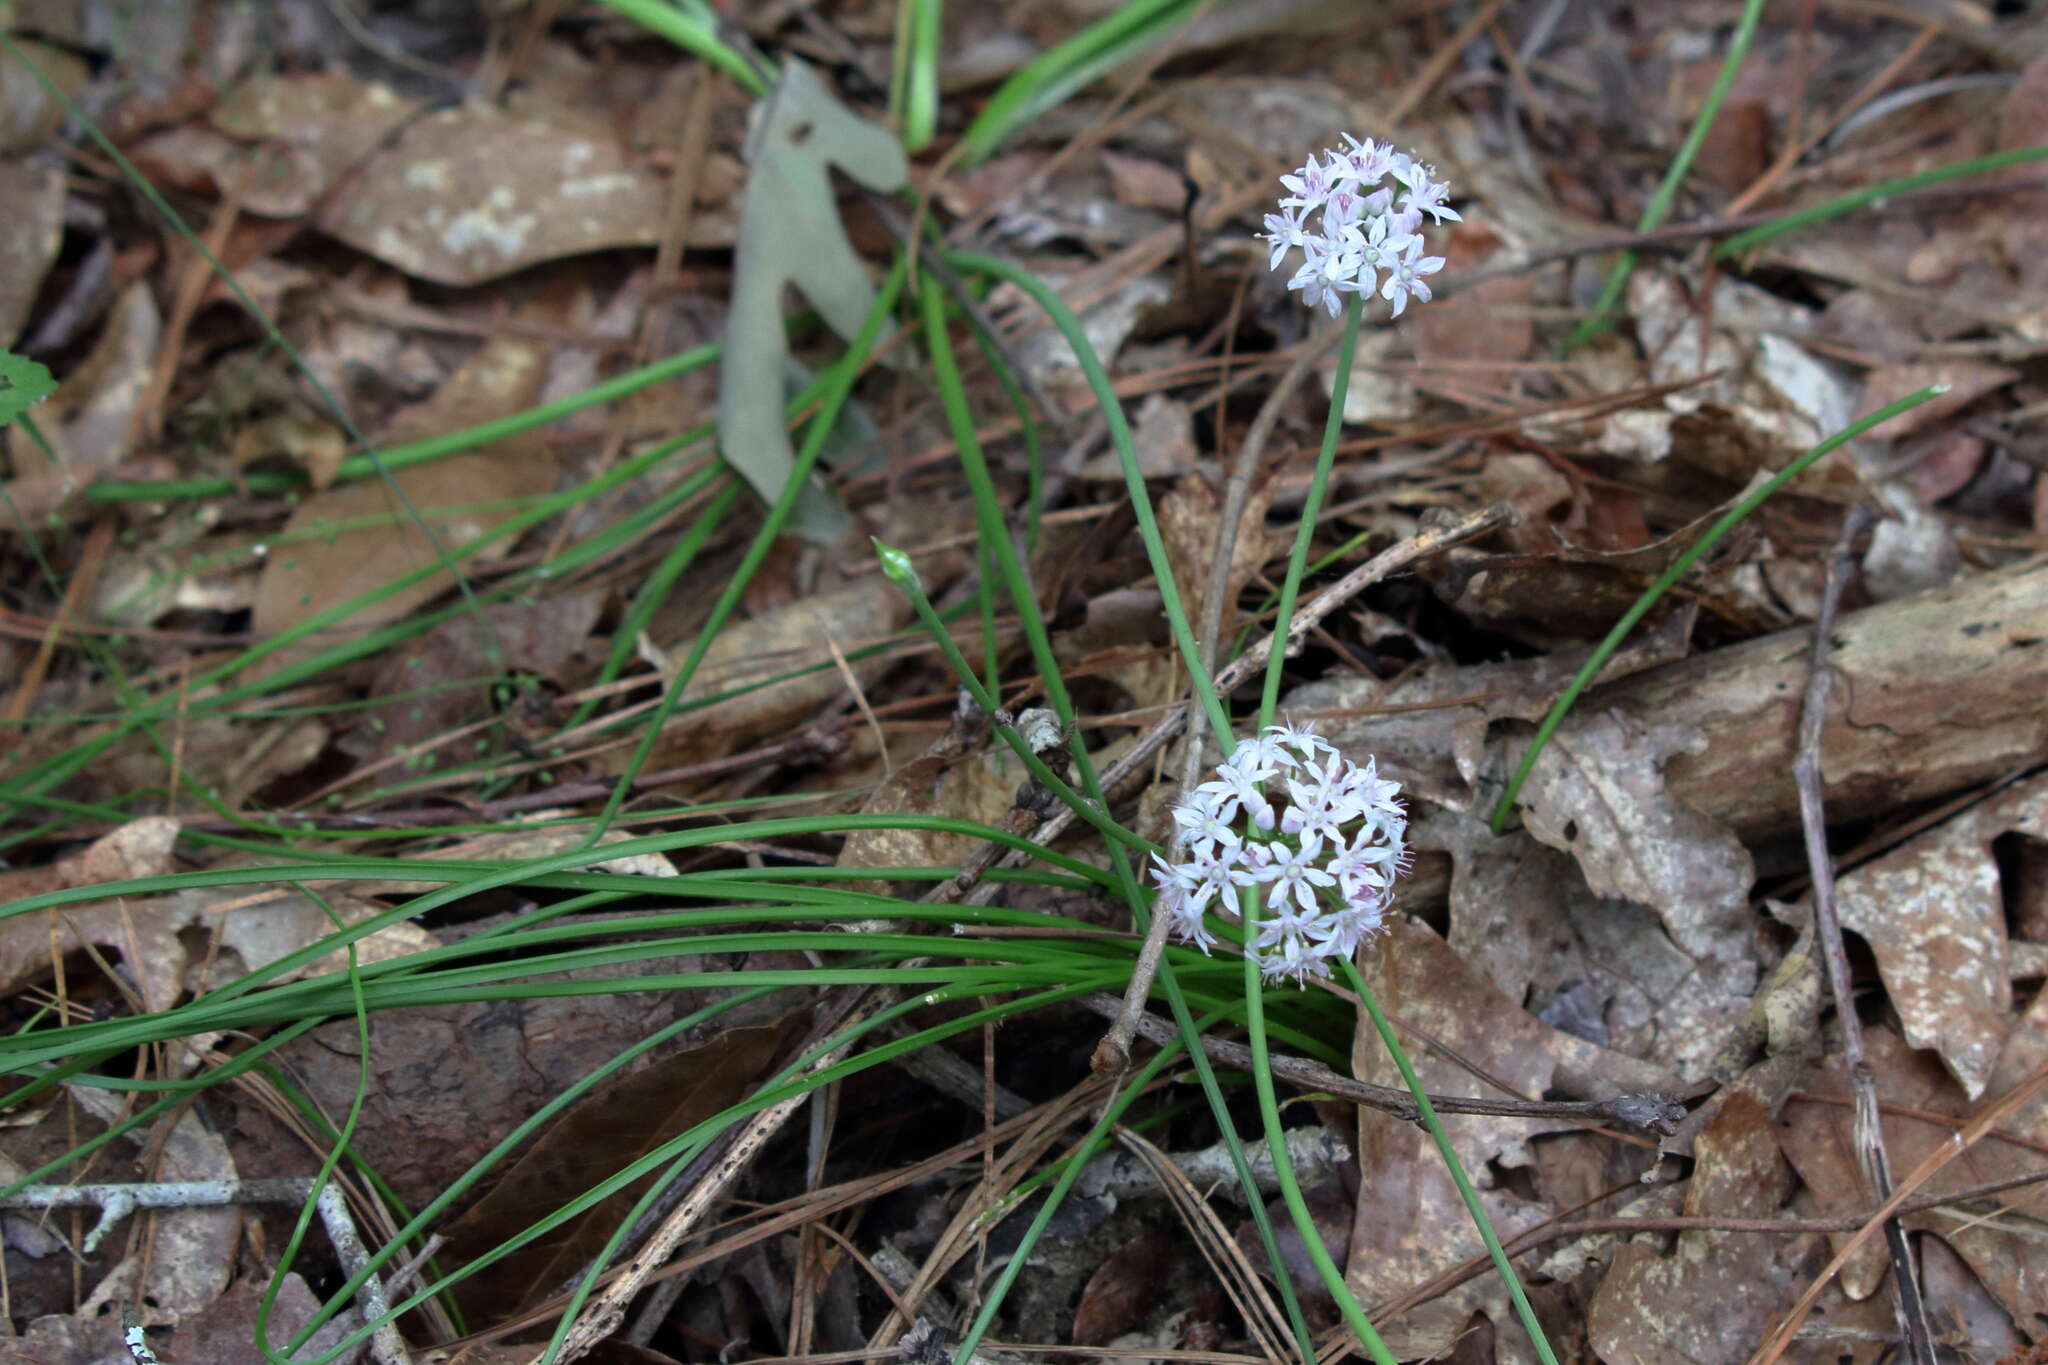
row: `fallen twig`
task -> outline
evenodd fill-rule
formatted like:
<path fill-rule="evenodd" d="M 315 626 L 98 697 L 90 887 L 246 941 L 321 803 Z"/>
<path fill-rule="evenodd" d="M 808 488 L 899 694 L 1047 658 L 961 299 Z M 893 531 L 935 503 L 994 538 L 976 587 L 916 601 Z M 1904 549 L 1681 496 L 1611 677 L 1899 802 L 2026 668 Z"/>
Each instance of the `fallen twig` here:
<path fill-rule="evenodd" d="M 1866 1056 L 1835 899 L 1834 869 L 1827 843 L 1821 771 L 1822 739 L 1832 681 L 1828 655 L 1842 592 L 1850 570 L 1855 541 L 1873 518 L 1868 507 L 1859 503 L 1846 519 L 1827 576 L 1816 621 L 1798 734 L 1798 753 L 1793 766 L 1812 888 L 1816 940 L 1821 951 L 1843 1041 L 1845 1067 L 1854 1100 L 1854 1147 L 1863 1176 L 1881 1200 L 1891 1195 L 1893 1183 L 1882 1130 L 1874 1072 Z M 1885 1220 L 1884 1233 L 1893 1269 L 1894 1306 L 1915 1365 L 1933 1365 L 1936 1357 L 1903 1224 L 1895 1217 Z"/>

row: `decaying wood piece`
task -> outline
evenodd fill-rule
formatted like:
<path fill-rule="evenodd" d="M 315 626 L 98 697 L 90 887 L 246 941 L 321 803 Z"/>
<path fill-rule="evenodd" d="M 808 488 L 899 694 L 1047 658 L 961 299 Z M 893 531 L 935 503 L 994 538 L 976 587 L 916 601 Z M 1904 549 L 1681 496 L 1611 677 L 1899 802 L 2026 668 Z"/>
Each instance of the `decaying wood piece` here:
<path fill-rule="evenodd" d="M 1833 634 L 1833 689 L 1821 743 L 1826 804 L 1831 821 L 1851 820 L 1949 793 L 2040 761 L 2048 743 L 2048 562 L 1975 575 L 1936 590 L 1844 615 Z M 1673 616 L 1669 629 L 1645 626 L 1561 725 L 1551 747 L 1571 752 L 1612 750 L 1606 734 L 1660 735 L 1661 795 L 1746 839 L 1794 831 L 1799 817 L 1793 770 L 1811 630 L 1803 626 L 1702 654 L 1680 657 L 1688 623 Z M 1390 686 L 1347 675 L 1297 688 L 1283 706 L 1297 718 L 1323 717 L 1322 731 L 1346 750 L 1369 754 L 1413 796 L 1456 810 L 1487 814 L 1536 722 L 1584 656 L 1564 649 L 1544 658 L 1415 671 Z"/>
<path fill-rule="evenodd" d="M 2048 752 L 2048 562 L 1969 577 L 1946 587 L 1842 616 L 1833 637 L 1833 691 L 1820 744 L 1829 819 L 1836 822 L 1900 808 L 2039 762 Z M 1671 795 L 1747 837 L 1792 828 L 1799 814 L 1793 772 L 1810 629 L 1796 628 L 1643 672 L 1587 694 L 1563 729 L 1586 724 L 1586 717 L 1618 712 L 1640 723 L 1685 726 L 1705 742 L 1693 752 L 1674 754 L 1664 770 Z"/>

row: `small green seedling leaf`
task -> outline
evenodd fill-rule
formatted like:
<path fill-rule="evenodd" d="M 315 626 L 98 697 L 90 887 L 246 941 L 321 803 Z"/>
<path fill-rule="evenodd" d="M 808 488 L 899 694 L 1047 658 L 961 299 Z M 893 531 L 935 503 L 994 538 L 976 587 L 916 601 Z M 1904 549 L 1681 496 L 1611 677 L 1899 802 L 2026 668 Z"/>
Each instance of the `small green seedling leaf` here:
<path fill-rule="evenodd" d="M 50 371 L 39 362 L 0 347 L 0 426 L 14 421 L 34 405 L 43 401 L 55 391 L 56 383 Z"/>

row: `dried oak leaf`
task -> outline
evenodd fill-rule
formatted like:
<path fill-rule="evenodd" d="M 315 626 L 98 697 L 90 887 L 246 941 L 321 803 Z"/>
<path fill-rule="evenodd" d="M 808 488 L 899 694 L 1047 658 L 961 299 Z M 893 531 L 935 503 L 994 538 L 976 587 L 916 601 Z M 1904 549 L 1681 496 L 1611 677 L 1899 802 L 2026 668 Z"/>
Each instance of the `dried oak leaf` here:
<path fill-rule="evenodd" d="M 1586 658 L 1589 649 L 1562 649 L 1540 658 L 1468 666 L 1423 665 L 1390 684 L 1345 673 L 1295 689 L 1284 699 L 1283 710 L 1297 719 L 1318 719 L 1319 728 L 1336 746 L 1356 757 L 1374 755 L 1383 774 L 1401 783 L 1406 793 L 1459 812 L 1490 808 L 1490 795 L 1505 776 L 1499 751 L 1488 753 L 1487 736 L 1496 721 L 1539 719 Z M 1627 641 L 1595 679 L 1603 684 L 1687 656 L 1692 615 L 1681 613 L 1654 624 Z"/>
<path fill-rule="evenodd" d="M 1545 846 L 1524 830 L 1496 836 L 1480 816 L 1422 804 L 1409 825 L 1410 844 L 1419 851 L 1440 850 L 1452 858 L 1449 941 L 1460 957 L 1482 972 L 1510 999 L 1521 1001 L 1545 1023 L 1634 1056 L 1652 1059 L 1684 1075 L 1703 1074 L 1734 1021 L 1749 1007 L 1749 995 L 1716 974 L 1704 972 L 1672 940 L 1657 916 L 1642 905 L 1594 893 L 1564 852 Z"/>
<path fill-rule="evenodd" d="M 507 499 L 532 498 L 553 490 L 557 466 L 553 455 L 531 437 L 392 471 L 391 478 L 411 507 L 397 499 L 381 478 L 332 487 L 306 497 L 293 512 L 281 541 L 265 559 L 252 616 L 256 633 L 265 637 L 441 561 L 435 547 L 450 555 L 515 514 L 504 507 Z M 538 392 L 547 362 L 542 348 L 528 339 L 501 336 L 490 341 L 425 402 L 403 413 L 386 436 L 393 441 L 474 425 L 530 406 Z M 406 615 L 451 587 L 455 578 L 442 569 L 355 611 L 344 622 L 301 639 L 263 662 L 271 670 Z M 513 540 L 500 537 L 458 564 L 472 567 L 509 554 Z"/>
<path fill-rule="evenodd" d="M 313 73 L 259 73 L 237 83 L 208 115 L 213 126 L 228 137 L 267 148 L 271 164 L 264 165 L 243 203 L 247 211 L 267 216 L 294 217 L 312 210 L 341 177 L 353 174 L 384 138 L 424 106 L 422 101 L 401 96 L 385 86 L 361 81 L 343 71 Z M 236 184 L 249 153 L 237 147 L 216 179 L 222 191 Z"/>
<path fill-rule="evenodd" d="M 1161 500 L 1158 512 L 1159 527 L 1181 596 L 1191 618 L 1199 614 L 1210 581 L 1216 531 L 1222 510 L 1221 500 L 1206 478 L 1189 473 Z M 1224 577 L 1223 610 L 1217 638 L 1226 640 L 1235 636 L 1238 598 L 1260 569 L 1283 545 L 1282 537 L 1266 532 L 1265 520 L 1272 494 L 1271 482 L 1262 478 L 1250 485 Z"/>
<path fill-rule="evenodd" d="M 1167 1287 L 1176 1239 L 1163 1228 L 1148 1225 L 1106 1257 L 1087 1281 L 1075 1312 L 1071 1336 L 1074 1345 L 1103 1346 L 1144 1323 Z"/>
<path fill-rule="evenodd" d="M 945 816 L 1000 827 L 1014 806 L 1015 792 L 1028 773 L 1008 747 L 1000 744 L 962 755 L 924 754 L 896 769 L 861 805 L 862 814 L 907 814 Z M 892 867 L 947 866 L 963 863 L 980 841 L 967 835 L 912 829 L 867 829 L 848 832 L 836 863 L 843 867 L 870 867 L 885 872 Z M 886 881 L 849 884 L 851 890 L 888 895 Z"/>
<path fill-rule="evenodd" d="M 1799 1240 L 1695 1229 L 1679 1233 L 1676 1250 L 1668 1257 L 1637 1240 L 1621 1245 L 1591 1305 L 1587 1325 L 1594 1349 L 1607 1365 L 1669 1365 L 1673 1362 L 1713 1363 L 1743 1359 L 1767 1330 L 1771 1316 L 1801 1287 L 1799 1275 L 1812 1250 Z M 1682 1212 L 1689 1217 L 1761 1218 L 1774 1216 L 1793 1192 L 1793 1173 L 1778 1149 L 1769 1115 L 1752 1098 L 1733 1096 L 1699 1135 L 1694 1150 L 1696 1161 Z"/>
<path fill-rule="evenodd" d="M 746 620 L 727 623 L 710 646 L 685 691 L 684 704 L 723 696 L 709 705 L 681 712 L 670 721 L 649 762 L 657 768 L 725 756 L 769 735 L 781 738 L 846 689 L 846 679 L 834 666 L 827 638 L 848 654 L 898 630 L 912 615 L 906 600 L 878 574 L 852 580 L 838 589 L 800 598 Z M 642 637 L 640 653 L 668 682 L 688 657 L 693 643 L 686 639 L 664 647 Z M 889 661 L 871 659 L 850 664 L 853 674 L 867 684 Z M 618 770 L 630 754 L 598 755 L 593 764 L 607 773 Z M 798 676 L 768 681 L 809 667 Z"/>
<path fill-rule="evenodd" d="M 1697 963 L 1701 972 L 1731 990 L 1745 989 L 1754 978 L 1748 892 L 1754 878 L 1753 862 L 1745 846 L 1726 825 L 1672 798 L 1662 768 L 1671 754 L 1695 752 L 1703 743 L 1691 728 L 1640 723 L 1615 713 L 1581 709 L 1571 726 L 1559 728 L 1537 760 L 1519 798 L 1526 828 L 1539 841 L 1572 854 L 1593 891 L 1650 906 L 1658 913 L 1675 944 Z"/>
<path fill-rule="evenodd" d="M 1936 1050 L 1972 1100 L 1983 1094 L 2007 1030 L 2012 1001 L 2000 866 L 1992 851 L 1993 841 L 2010 832 L 2048 838 L 2048 778 L 2036 778 L 2000 793 L 1842 877 L 1836 891 L 1841 924 L 1868 939 L 1909 1045 Z"/>
<path fill-rule="evenodd" d="M 206 1361 L 210 1365 L 268 1365 L 267 1358 L 256 1344 L 257 1316 L 268 1286 L 267 1274 L 241 1279 L 209 1306 L 180 1325 L 175 1335 L 163 1344 L 163 1356 L 170 1360 Z M 268 1321 L 267 1339 L 275 1345 L 291 1339 L 313 1316 L 321 1304 L 300 1275 L 291 1272 L 282 1278 Z M 312 1358 L 332 1348 L 358 1324 L 359 1314 L 351 1308 L 324 1325 L 302 1349 L 301 1358 Z M 360 1342 L 340 1354 L 331 1365 L 353 1365 L 368 1353 L 368 1343 Z"/>
<path fill-rule="evenodd" d="M 657 242 L 664 222 L 665 184 L 610 140 L 522 119 L 485 104 L 472 102 L 459 109 L 425 115 L 368 160 L 355 189 L 334 199 L 319 226 L 347 244 L 421 279 L 458 287 L 477 285 L 545 260 L 623 246 L 651 246 Z"/>
<path fill-rule="evenodd" d="M 1987 1217 L 1979 1206 L 1931 1210 L 1907 1217 L 1907 1226 L 1936 1233 L 1958 1253 L 2016 1322 L 2031 1324 L 2048 1297 L 2048 1270 L 2024 1221 L 2048 1218 L 2048 1189 L 2036 1184 L 1998 1195 L 1994 1204 L 2019 1216 L 2019 1221 Z M 1908 1172 L 1948 1143 L 1974 1107 L 1932 1054 L 1914 1051 L 1889 1029 L 1866 1030 L 1866 1049 L 1882 1107 L 1887 1154 L 1893 1172 Z M 1855 1156 L 1847 1084 L 1839 1057 L 1813 1068 L 1779 1118 L 1779 1142 L 1824 1211 L 1838 1216 L 1866 1210 L 1877 1201 L 1864 1187 Z M 1922 1193 L 1939 1194 L 2018 1176 L 2040 1169 L 2039 1151 L 2048 1141 L 2048 1100 L 2038 1099 L 2009 1116 L 1994 1135 L 1972 1146 L 1930 1180 Z M 1992 1095 L 2004 1094 L 2048 1064 L 2048 993 L 2041 993 L 2013 1025 L 1986 1085 Z M 1874 1242 L 1859 1251 L 1842 1273 L 1845 1288 L 1853 1295 L 1873 1293 L 1887 1269 L 1882 1247 Z"/>
<path fill-rule="evenodd" d="M 0 201 L 10 205 L 11 230 L 0 238 L 0 344 L 12 343 L 27 323 L 45 277 L 56 260 L 63 236 L 63 208 L 69 189 L 62 169 L 11 159 L 0 159 Z"/>
<path fill-rule="evenodd" d="M 1519 1096 L 1598 1096 L 1674 1089 L 1675 1074 L 1543 1025 L 1498 991 L 1433 932 L 1397 919 L 1366 956 L 1365 974 L 1386 1010 L 1438 1046 L 1411 1048 L 1411 1059 L 1424 1086 L 1436 1094 L 1497 1093 L 1443 1053 L 1453 1053 Z M 1360 1111 L 1360 1192 L 1346 1277 L 1364 1302 L 1384 1301 L 1483 1250 L 1467 1211 L 1426 1130 L 1376 1111 Z M 1434 1356 L 1449 1348 L 1471 1311 L 1486 1311 L 1498 1329 L 1506 1329 L 1505 1299 L 1497 1285 L 1425 1305 L 1381 1327 L 1397 1356 Z M 1467 1171 L 1532 1164 L 1527 1142 L 1539 1132 L 1573 1129 L 1573 1122 L 1449 1114 L 1444 1126 Z M 1494 1226 L 1506 1238 L 1547 1218 L 1551 1211 L 1497 1186 L 1479 1191 Z M 1402 1080 L 1373 1029 L 1363 1024 L 1353 1040 L 1352 1071 L 1362 1081 L 1399 1086 Z"/>
<path fill-rule="evenodd" d="M 119 902 L 68 906 L 0 920 L 0 991 L 12 992 L 52 969 L 52 955 L 73 952 L 87 942 L 118 955 L 147 1009 L 169 1009 L 183 989 L 186 952 L 177 935 L 190 915 L 160 913 L 151 902 Z M 0 904 L 58 891 L 168 873 L 179 823 L 168 817 L 146 817 L 108 833 L 82 851 L 47 867 L 0 874 Z"/>
<path fill-rule="evenodd" d="M 560 1207 L 611 1175 L 744 1098 L 793 1036 L 800 1034 L 808 1013 L 799 1009 L 771 1025 L 728 1029 L 709 1041 L 603 1083 L 548 1127 L 481 1200 L 446 1228 L 454 1262 L 467 1263 L 526 1229 L 544 1212 Z M 587 1265 L 648 1184 L 645 1178 L 497 1261 L 460 1287 L 466 1308 L 482 1323 L 496 1323 L 543 1297 Z"/>

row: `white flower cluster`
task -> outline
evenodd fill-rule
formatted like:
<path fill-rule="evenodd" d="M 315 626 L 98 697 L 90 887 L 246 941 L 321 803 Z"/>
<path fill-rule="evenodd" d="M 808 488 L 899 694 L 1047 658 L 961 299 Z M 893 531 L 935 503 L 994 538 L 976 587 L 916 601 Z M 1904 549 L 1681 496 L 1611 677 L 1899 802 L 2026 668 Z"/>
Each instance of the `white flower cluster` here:
<path fill-rule="evenodd" d="M 1277 725 L 1241 742 L 1213 778 L 1174 803 L 1173 862 L 1154 855 L 1153 880 L 1161 893 L 1155 911 L 1169 916 L 1175 935 L 1207 951 L 1216 940 L 1204 923 L 1205 911 L 1242 918 L 1241 887 L 1268 886 L 1252 952 L 1268 979 L 1322 977 L 1382 926 L 1394 879 L 1408 868 L 1404 813 L 1396 801 L 1399 784 L 1379 778 L 1371 758 L 1362 767 L 1344 758 L 1309 726 Z"/>
<path fill-rule="evenodd" d="M 1433 295 L 1423 277 L 1441 270 L 1444 258 L 1423 255 L 1422 218 L 1427 213 L 1437 225 L 1461 216 L 1445 204 L 1449 185 L 1434 178 L 1434 169 L 1385 144 L 1344 135 L 1350 149 L 1328 151 L 1321 162 L 1313 153 L 1303 167 L 1280 180 L 1290 193 L 1279 201 L 1280 213 L 1266 215 L 1260 239 L 1271 243 L 1270 269 L 1277 269 L 1289 248 L 1300 247 L 1306 259 L 1288 283 L 1311 308 L 1321 302 L 1333 317 L 1339 314 L 1341 293 L 1382 294 L 1399 317 L 1410 295 L 1427 302 Z M 1390 176 L 1401 189 L 1397 204 L 1394 186 L 1381 184 Z M 1322 214 L 1315 230 L 1309 229 L 1309 215 Z"/>

